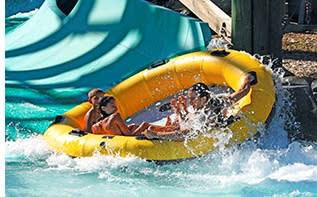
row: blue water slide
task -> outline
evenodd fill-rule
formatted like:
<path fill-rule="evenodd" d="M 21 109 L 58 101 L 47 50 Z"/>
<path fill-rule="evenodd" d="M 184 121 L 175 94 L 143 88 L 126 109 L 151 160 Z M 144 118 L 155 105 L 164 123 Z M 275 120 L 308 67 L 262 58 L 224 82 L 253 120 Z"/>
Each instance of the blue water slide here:
<path fill-rule="evenodd" d="M 71 94 L 75 92 L 85 94 L 88 89 L 94 87 L 108 88 L 136 73 L 148 67 L 151 63 L 191 51 L 204 49 L 211 37 L 211 32 L 207 24 L 190 17 L 183 16 L 178 13 L 142 0 L 79 0 L 67 17 L 57 6 L 55 0 L 46 0 L 35 15 L 21 26 L 6 35 L 5 56 L 6 85 L 21 85 L 39 90 L 48 90 L 63 93 L 69 92 Z"/>

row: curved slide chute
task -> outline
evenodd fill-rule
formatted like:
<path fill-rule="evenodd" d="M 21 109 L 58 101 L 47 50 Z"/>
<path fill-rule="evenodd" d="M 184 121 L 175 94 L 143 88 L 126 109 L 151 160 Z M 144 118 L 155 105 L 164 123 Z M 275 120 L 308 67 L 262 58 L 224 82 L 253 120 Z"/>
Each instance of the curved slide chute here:
<path fill-rule="evenodd" d="M 191 51 L 204 49 L 211 37 L 211 33 L 207 24 L 192 18 L 183 16 L 178 13 L 142 0 L 95 0 L 91 1 L 79 0 L 67 17 L 57 6 L 55 0 L 46 0 L 36 14 L 24 24 L 6 35 L 6 85 L 21 85 L 39 90 L 49 90 L 58 94 L 79 94 L 84 95 L 89 88 L 96 87 L 107 89 L 147 67 L 153 62 L 171 57 Z"/>

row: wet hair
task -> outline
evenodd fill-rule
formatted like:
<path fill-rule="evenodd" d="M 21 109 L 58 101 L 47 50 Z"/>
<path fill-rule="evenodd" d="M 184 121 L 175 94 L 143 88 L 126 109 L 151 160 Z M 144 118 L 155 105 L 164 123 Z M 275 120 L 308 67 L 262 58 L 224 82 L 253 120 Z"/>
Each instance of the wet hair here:
<path fill-rule="evenodd" d="M 201 82 L 195 84 L 189 89 L 194 92 L 198 95 L 198 97 L 202 98 L 200 97 L 207 97 L 208 100 L 210 97 L 210 91 L 207 85 Z"/>
<path fill-rule="evenodd" d="M 215 96 L 211 96 L 211 93 L 209 88 L 206 84 L 199 82 L 201 83 L 197 83 L 192 86 L 191 89 L 193 91 L 199 96 L 197 97 L 204 97 L 206 96 L 208 100 L 208 105 L 211 108 L 217 109 L 217 111 L 219 111 L 218 108 L 223 105 L 223 100 Z"/>
<path fill-rule="evenodd" d="M 107 105 L 111 100 L 114 100 L 114 97 L 112 96 L 105 96 L 101 98 L 100 97 L 99 104 L 99 109 L 103 117 L 104 118 L 110 116 L 111 114 L 106 113 L 102 108 L 102 107 Z"/>
<path fill-rule="evenodd" d="M 104 93 L 104 91 L 102 89 L 98 88 L 93 88 L 95 89 L 91 89 L 88 93 L 88 101 L 90 101 L 91 100 L 93 96 L 95 96 L 99 93 Z"/>

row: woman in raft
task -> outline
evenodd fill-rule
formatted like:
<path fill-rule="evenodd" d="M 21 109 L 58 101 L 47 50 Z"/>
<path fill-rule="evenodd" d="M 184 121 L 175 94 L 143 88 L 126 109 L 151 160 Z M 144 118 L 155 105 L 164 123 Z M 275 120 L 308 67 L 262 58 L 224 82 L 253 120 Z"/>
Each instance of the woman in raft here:
<path fill-rule="evenodd" d="M 132 136 L 141 134 L 144 130 L 148 128 L 150 124 L 146 122 L 143 122 L 139 125 L 134 124 L 126 125 L 124 120 L 122 118 L 118 110 L 114 97 L 110 96 L 103 96 L 99 101 L 99 110 L 102 116 L 99 121 L 93 125 L 91 130 L 93 134 L 108 134 L 117 135 Z"/>
<path fill-rule="evenodd" d="M 99 112 L 101 113 L 101 118 L 96 122 L 98 123 L 93 124 L 92 129 L 91 129 L 93 134 L 108 134 L 117 135 L 132 136 L 139 135 L 151 126 L 152 129 L 157 130 L 159 130 L 156 128 L 162 128 L 159 126 L 150 124 L 150 123 L 144 121 L 140 125 L 134 124 L 126 125 L 119 112 L 115 101 L 115 98 L 111 96 L 105 96 L 101 98 L 100 99 L 98 105 Z M 176 129 L 176 127 L 166 125 L 164 128 L 168 131 L 172 131 Z"/>

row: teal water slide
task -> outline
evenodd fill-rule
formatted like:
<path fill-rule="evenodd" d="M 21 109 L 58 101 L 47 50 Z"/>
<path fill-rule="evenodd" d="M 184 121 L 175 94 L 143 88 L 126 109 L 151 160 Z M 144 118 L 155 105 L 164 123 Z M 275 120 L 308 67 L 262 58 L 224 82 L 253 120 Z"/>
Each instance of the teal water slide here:
<path fill-rule="evenodd" d="M 207 24 L 190 17 L 183 16 L 178 13 L 142 0 L 79 0 L 69 14 L 65 15 L 59 8 L 55 0 L 46 0 L 34 16 L 19 27 L 7 33 L 5 39 L 6 115 L 6 133 L 9 127 L 16 130 L 17 124 L 24 129 L 45 128 L 49 119 L 57 113 L 62 113 L 79 102 L 85 100 L 87 91 L 91 88 L 98 87 L 106 90 L 121 81 L 148 67 L 154 62 L 164 60 L 187 52 L 205 49 L 211 37 L 211 32 Z M 44 125 L 39 122 L 46 121 Z"/>
<path fill-rule="evenodd" d="M 63 92 L 67 90 L 83 92 L 92 87 L 100 87 L 106 89 L 134 74 L 148 67 L 151 63 L 191 51 L 204 49 L 211 37 L 208 25 L 192 18 L 183 16 L 178 13 L 141 0 L 96 0 L 92 1 L 80 0 L 68 16 L 64 15 L 56 5 L 56 0 L 46 0 L 37 14 L 19 28 L 6 35 L 6 84 L 18 84 L 37 89 L 52 89 Z"/>

